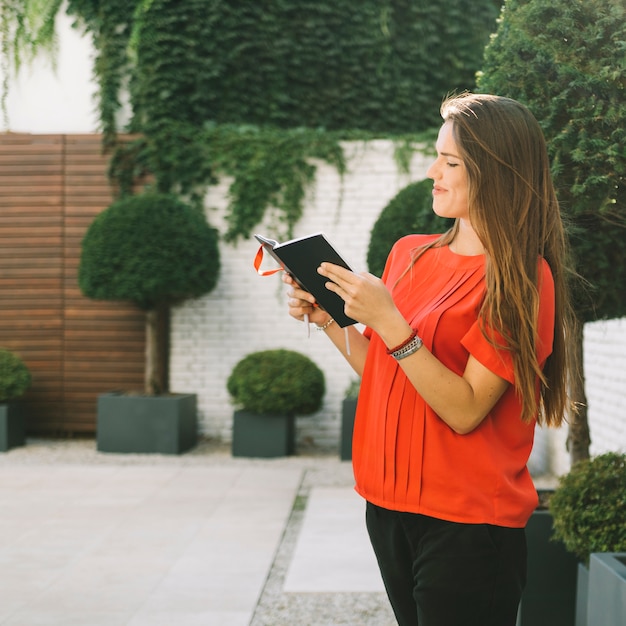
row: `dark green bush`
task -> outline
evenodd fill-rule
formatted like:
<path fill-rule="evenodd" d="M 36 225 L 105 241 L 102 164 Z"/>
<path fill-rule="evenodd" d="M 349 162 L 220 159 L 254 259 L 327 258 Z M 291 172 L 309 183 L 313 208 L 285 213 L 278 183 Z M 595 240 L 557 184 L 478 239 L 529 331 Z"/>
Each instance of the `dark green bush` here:
<path fill-rule="evenodd" d="M 313 361 L 300 353 L 283 349 L 278 349 L 251 353 L 237 363 L 227 381 L 227 388 L 235 403 L 247 411 L 264 414 L 284 414 L 309 415 L 320 409 L 325 391 L 325 379 L 322 371 Z"/>
<path fill-rule="evenodd" d="M 589 460 L 581 461 L 574 465 L 568 474 L 561 478 L 558 487 L 550 500 L 549 507 L 554 519 L 554 538 L 562 540 L 567 549 L 574 554 L 583 562 L 587 563 L 592 552 L 626 552 L 626 455 L 610 452 Z"/>
<path fill-rule="evenodd" d="M 94 219 L 83 239 L 78 281 L 80 288 L 86 296 L 94 299 L 131 301 L 144 310 L 150 310 L 161 304 L 172 304 L 210 292 L 217 283 L 220 264 L 217 231 L 209 226 L 203 214 L 171 195 L 146 193 L 117 200 Z"/>
<path fill-rule="evenodd" d="M 387 257 L 394 243 L 403 236 L 414 233 L 426 234 L 443 233 L 452 225 L 453 220 L 441 218 L 432 211 L 432 181 L 427 179 L 410 184 L 401 190 L 389 203 L 383 210 L 372 229 L 367 257 L 369 271 L 378 276 L 382 275 Z"/>
<path fill-rule="evenodd" d="M 485 51 L 485 61 L 477 85 L 483 91 L 517 99 L 528 106 L 540 123 L 547 139 L 558 196 L 569 221 L 577 271 L 588 281 L 589 288 L 575 290 L 575 304 L 580 321 L 620 317 L 626 314 L 626 156 L 624 148 L 626 140 L 626 4 L 621 0 L 598 0 L 591 2 L 564 0 L 507 0 L 497 34 Z"/>
<path fill-rule="evenodd" d="M 0 402 L 5 402 L 19 397 L 23 395 L 31 383 L 31 375 L 28 368 L 21 358 L 9 350 L 0 348 Z"/>

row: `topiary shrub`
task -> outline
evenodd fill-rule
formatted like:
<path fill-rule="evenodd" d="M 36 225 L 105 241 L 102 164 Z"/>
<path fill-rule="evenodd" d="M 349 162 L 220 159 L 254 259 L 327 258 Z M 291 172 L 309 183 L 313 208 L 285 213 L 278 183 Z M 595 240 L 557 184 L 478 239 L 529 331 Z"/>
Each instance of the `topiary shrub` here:
<path fill-rule="evenodd" d="M 599 456 L 591 460 L 583 460 L 574 465 L 568 474 L 560 479 L 559 485 L 550 499 L 549 507 L 554 521 L 554 538 L 562 540 L 567 549 L 583 562 L 588 564 L 591 552 L 626 552 L 626 455 L 611 452 Z"/>
<path fill-rule="evenodd" d="M 309 415 L 320 409 L 325 391 L 325 380 L 322 370 L 309 358 L 297 352 L 283 349 L 277 349 L 250 353 L 235 365 L 227 381 L 227 388 L 234 402 L 246 411 L 262 414 Z"/>
<path fill-rule="evenodd" d="M 113 203 L 95 218 L 83 239 L 78 278 L 79 287 L 87 297 L 103 300 L 129 301 L 148 313 L 146 323 L 146 394 L 155 395 L 169 391 L 165 363 L 167 359 L 167 333 L 160 333 L 157 329 L 166 327 L 170 307 L 187 299 L 201 296 L 211 291 L 217 283 L 220 266 L 217 230 L 209 226 L 202 211 L 183 202 L 174 195 L 150 192 L 139 195 L 125 197 Z"/>
<path fill-rule="evenodd" d="M 411 233 L 430 234 L 445 232 L 452 224 L 453 220 L 437 216 L 432 209 L 432 180 L 427 179 L 410 184 L 401 190 L 388 204 L 383 210 L 372 229 L 367 257 L 369 272 L 381 277 L 388 256 L 394 243 L 403 236 Z"/>
<path fill-rule="evenodd" d="M 0 348 L 0 402 L 6 402 L 19 397 L 23 395 L 31 383 L 31 375 L 28 368 L 19 356 L 8 350 Z"/>
<path fill-rule="evenodd" d="M 164 302 L 171 304 L 202 295 L 212 290 L 216 284 L 219 270 L 219 255 L 217 247 L 217 232 L 208 225 L 204 216 L 199 210 L 184 203 L 173 195 L 153 193 L 125 197 L 115 202 L 97 216 L 90 226 L 82 242 L 82 253 L 78 278 L 81 289 L 88 297 L 106 300 L 127 300 L 144 310 L 149 310 Z"/>

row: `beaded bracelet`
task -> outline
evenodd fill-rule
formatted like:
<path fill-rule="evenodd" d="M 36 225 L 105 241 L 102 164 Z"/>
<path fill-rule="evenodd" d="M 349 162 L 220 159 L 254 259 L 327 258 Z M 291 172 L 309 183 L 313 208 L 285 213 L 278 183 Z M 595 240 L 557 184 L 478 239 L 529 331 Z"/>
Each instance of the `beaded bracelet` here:
<path fill-rule="evenodd" d="M 417 331 L 414 329 L 412 329 L 412 333 L 405 341 L 393 348 L 389 349 L 387 349 L 387 353 L 388 355 L 392 355 L 403 348 L 412 341 L 417 335 Z"/>
<path fill-rule="evenodd" d="M 335 320 L 332 318 L 330 318 L 326 323 L 321 326 L 316 326 L 316 329 L 319 331 L 324 331 L 332 324 L 333 324 Z"/>

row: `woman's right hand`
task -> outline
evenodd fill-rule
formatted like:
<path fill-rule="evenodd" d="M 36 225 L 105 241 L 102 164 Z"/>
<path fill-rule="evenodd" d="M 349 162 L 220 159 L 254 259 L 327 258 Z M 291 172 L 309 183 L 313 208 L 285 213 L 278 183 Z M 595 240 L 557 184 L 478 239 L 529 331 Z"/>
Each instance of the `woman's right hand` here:
<path fill-rule="evenodd" d="M 307 314 L 310 322 L 322 326 L 330 320 L 330 315 L 318 306 L 313 295 L 305 290 L 303 290 L 289 274 L 284 273 L 282 277 L 283 282 L 292 288 L 287 293 L 288 299 L 289 314 L 297 320 L 304 321 Z"/>

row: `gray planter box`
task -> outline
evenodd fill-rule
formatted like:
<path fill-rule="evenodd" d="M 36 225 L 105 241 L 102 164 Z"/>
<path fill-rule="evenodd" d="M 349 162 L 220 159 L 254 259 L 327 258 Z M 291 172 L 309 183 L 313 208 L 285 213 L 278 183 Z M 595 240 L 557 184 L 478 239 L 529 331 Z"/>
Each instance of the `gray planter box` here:
<path fill-rule="evenodd" d="M 25 425 L 21 407 L 19 403 L 5 403 L 0 405 L 0 452 L 5 452 L 12 448 L 25 445 Z"/>
<path fill-rule="evenodd" d="M 587 613 L 589 584 L 589 569 L 583 564 L 579 562 L 577 572 L 576 612 L 575 626 L 587 626 Z"/>
<path fill-rule="evenodd" d="M 342 402 L 342 418 L 341 429 L 340 452 L 340 460 L 352 460 L 352 441 L 355 417 L 357 401 L 357 398 L 345 398 Z"/>
<path fill-rule="evenodd" d="M 127 395 L 123 393 L 109 393 L 98 396 L 97 425 L 97 449 L 102 452 L 179 454 L 188 450 L 197 444 L 197 399 L 195 394 L 175 394 L 164 396 Z"/>
<path fill-rule="evenodd" d="M 232 455 L 238 457 L 254 457 L 267 458 L 293 455 L 295 451 L 295 419 L 294 415 L 272 414 L 259 414 L 242 410 L 234 411 L 232 446 Z"/>
<path fill-rule="evenodd" d="M 518 615 L 517 626 L 536 626 L 542 624 L 550 624 L 550 626 L 574 626 L 576 605 L 576 576 L 578 563 L 575 557 L 566 550 L 562 542 L 553 540 L 553 520 L 549 510 L 538 510 L 532 514 L 526 527 L 526 534 L 528 550 L 528 569 L 527 584 L 522 596 Z"/>
<path fill-rule="evenodd" d="M 590 556 L 588 597 L 587 610 L 587 624 L 591 625 L 614 626 L 624 626 L 626 622 L 626 553 L 595 553 Z"/>

